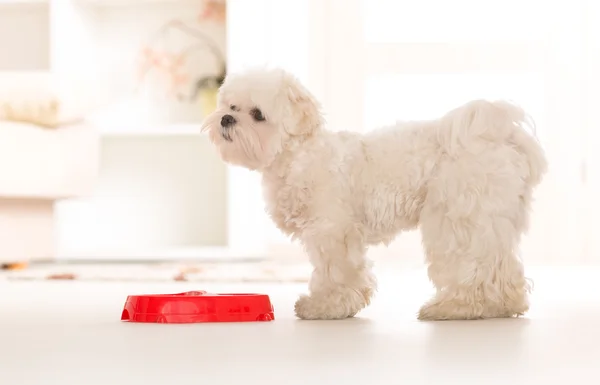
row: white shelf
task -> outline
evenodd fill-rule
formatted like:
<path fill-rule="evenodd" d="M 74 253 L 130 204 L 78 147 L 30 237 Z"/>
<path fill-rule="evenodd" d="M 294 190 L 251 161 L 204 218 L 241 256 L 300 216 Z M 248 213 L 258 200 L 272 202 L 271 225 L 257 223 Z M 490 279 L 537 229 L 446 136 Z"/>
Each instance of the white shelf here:
<path fill-rule="evenodd" d="M 155 126 L 145 127 L 141 125 L 135 128 L 131 127 L 127 128 L 119 127 L 98 127 L 101 136 L 111 138 L 120 137 L 169 136 L 200 136 L 205 134 L 200 131 L 200 124 L 174 124 L 176 125 Z"/>
<path fill-rule="evenodd" d="M 160 5 L 164 4 L 169 5 L 177 4 L 178 5 L 198 5 L 200 4 L 199 0 L 77 0 L 77 3 L 87 5 L 91 5 L 99 7 L 111 7 L 134 6 L 144 6 L 156 4 Z"/>
<path fill-rule="evenodd" d="M 25 5 L 23 6 L 32 5 L 48 5 L 49 1 L 50 0 L 0 0 L 0 7 L 3 6 L 20 6 Z"/>

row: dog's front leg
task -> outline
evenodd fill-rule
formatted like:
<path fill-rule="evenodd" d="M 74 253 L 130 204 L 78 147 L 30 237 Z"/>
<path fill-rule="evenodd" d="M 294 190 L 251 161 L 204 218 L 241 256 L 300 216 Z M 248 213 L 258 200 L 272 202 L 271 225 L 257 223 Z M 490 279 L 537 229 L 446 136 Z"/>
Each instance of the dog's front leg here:
<path fill-rule="evenodd" d="M 302 295 L 296 303 L 295 308 L 296 315 L 302 319 L 341 319 L 352 317 L 369 304 L 372 296 L 376 289 L 376 281 L 371 271 L 371 264 L 366 258 L 366 249 L 360 233 L 356 229 L 326 232 L 321 229 L 313 231 L 306 231 L 302 239 L 305 248 L 314 267 L 309 286 L 310 295 Z"/>

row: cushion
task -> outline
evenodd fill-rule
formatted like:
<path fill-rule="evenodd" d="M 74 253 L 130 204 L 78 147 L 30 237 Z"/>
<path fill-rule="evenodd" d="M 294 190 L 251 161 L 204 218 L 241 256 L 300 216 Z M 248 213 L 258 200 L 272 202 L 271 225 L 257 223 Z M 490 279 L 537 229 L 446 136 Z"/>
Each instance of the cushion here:
<path fill-rule="evenodd" d="M 0 120 L 29 123 L 48 128 L 55 128 L 81 122 L 85 116 L 91 112 L 94 104 L 90 96 L 93 95 L 86 83 L 85 79 L 58 75 L 43 71 L 28 71 L 24 72 L 0 72 Z"/>

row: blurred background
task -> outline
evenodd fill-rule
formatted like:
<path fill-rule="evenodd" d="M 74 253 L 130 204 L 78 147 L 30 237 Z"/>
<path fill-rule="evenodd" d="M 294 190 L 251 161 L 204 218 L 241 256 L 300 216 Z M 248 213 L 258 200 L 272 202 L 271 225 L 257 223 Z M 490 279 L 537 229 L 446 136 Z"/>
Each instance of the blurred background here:
<path fill-rule="evenodd" d="M 296 74 L 322 101 L 330 129 L 364 132 L 397 119 L 430 119 L 457 105 L 473 98 L 508 98 L 524 106 L 537 122 L 537 133 L 548 154 L 551 170 L 537 192 L 531 229 L 521 249 L 527 265 L 600 265 L 600 241 L 592 218 L 599 218 L 600 175 L 598 115 L 600 80 L 600 3 L 590 0 L 507 0 L 500 2 L 469 0 L 439 1 L 349 0 L 0 0 L 0 262 L 5 269 L 1 274 L 9 279 L 158 280 L 306 281 L 311 271 L 301 249 L 280 234 L 264 214 L 258 174 L 223 165 L 199 128 L 203 117 L 215 108 L 217 90 L 226 73 L 255 65 L 281 66 Z M 396 268 L 422 268 L 423 259 L 418 232 L 402 235 L 389 248 L 374 248 L 369 253 L 376 262 Z"/>

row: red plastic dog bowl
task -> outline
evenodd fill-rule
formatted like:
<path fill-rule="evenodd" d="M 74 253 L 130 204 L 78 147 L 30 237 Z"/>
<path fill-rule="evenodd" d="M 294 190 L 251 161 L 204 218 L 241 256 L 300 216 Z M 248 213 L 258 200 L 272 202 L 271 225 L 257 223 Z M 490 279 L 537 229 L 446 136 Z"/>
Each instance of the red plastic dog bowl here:
<path fill-rule="evenodd" d="M 190 323 L 213 322 L 237 322 L 274 321 L 274 311 L 268 295 L 256 294 L 214 294 L 203 291 L 192 291 L 177 294 L 139 295 L 130 295 L 127 299 L 121 317 L 121 321 L 153 323 Z"/>

